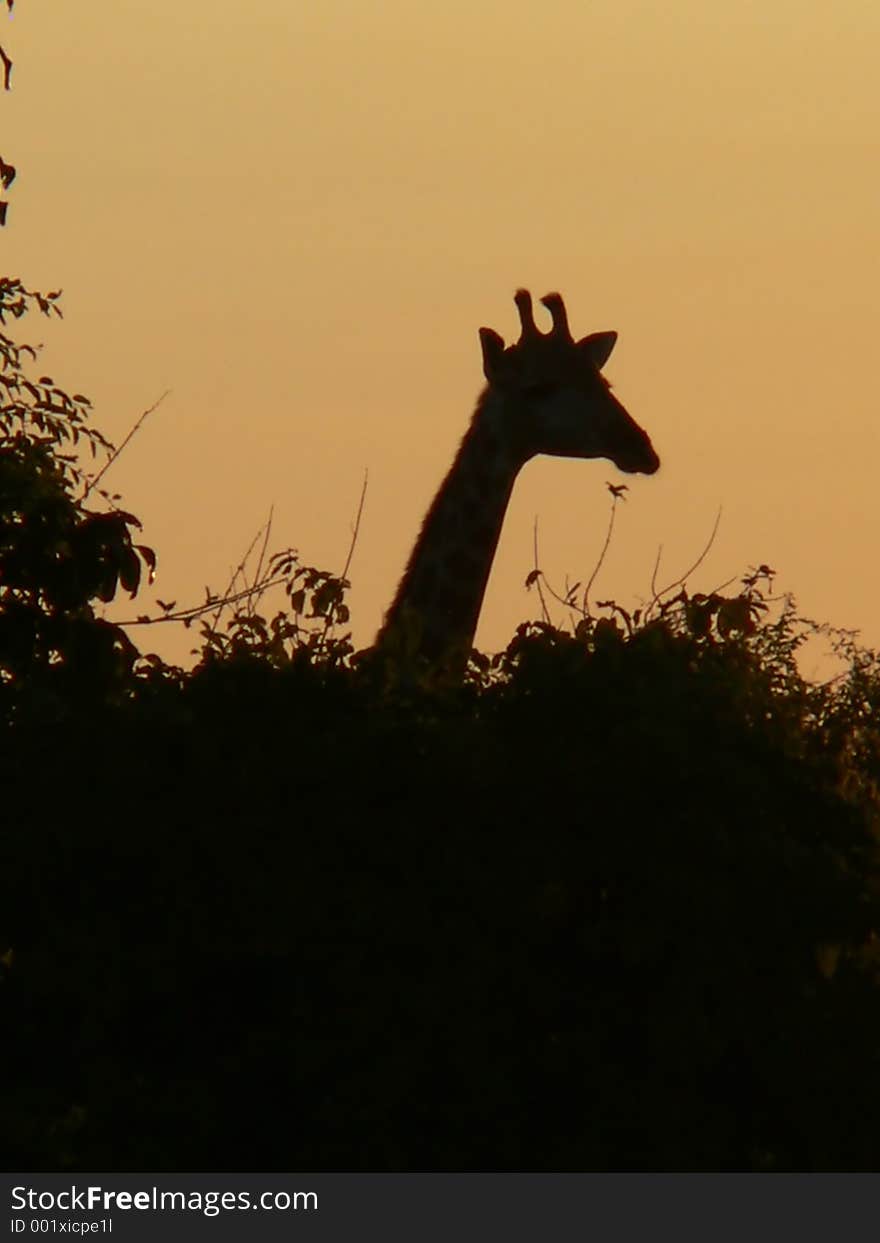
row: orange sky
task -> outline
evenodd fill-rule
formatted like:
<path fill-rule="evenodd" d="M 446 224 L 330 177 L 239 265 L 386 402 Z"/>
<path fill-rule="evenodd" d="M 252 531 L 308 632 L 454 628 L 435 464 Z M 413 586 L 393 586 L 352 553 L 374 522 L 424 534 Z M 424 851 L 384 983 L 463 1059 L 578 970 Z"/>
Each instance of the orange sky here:
<path fill-rule="evenodd" d="M 219 589 L 274 502 L 274 545 L 295 545 L 309 564 L 342 569 L 365 468 L 370 487 L 351 575 L 355 640 L 368 644 L 392 595 L 422 517 L 464 431 L 482 381 L 477 327 L 515 334 L 514 288 L 563 292 L 576 335 L 613 327 L 621 336 L 607 372 L 619 397 L 650 434 L 664 464 L 654 479 L 634 478 L 595 594 L 631 605 L 647 594 L 658 543 L 664 548 L 660 578 L 675 578 L 699 553 L 723 504 L 721 531 L 692 588 L 706 589 L 764 560 L 809 614 L 861 629 L 866 642 L 880 644 L 874 552 L 878 527 L 875 339 L 880 322 L 880 9 L 875 0 L 737 0 L 737 4 L 633 0 L 448 0 L 441 6 L 402 0 L 263 0 L 259 5 L 181 0 L 18 0 L 1 40 L 15 61 L 12 93 L 2 98 L 2 156 L 19 168 L 2 243 L 5 272 L 41 289 L 63 287 L 65 320 L 56 327 L 25 320 L 18 335 L 47 342 L 40 370 L 95 401 L 96 424 L 117 441 L 166 387 L 172 391 L 109 476 L 160 555 L 159 596 L 195 604 L 207 583 Z M 478 632 L 478 645 L 496 649 L 538 604 L 522 587 L 532 563 L 532 521 L 539 514 L 542 566 L 554 581 L 587 576 L 604 541 L 611 464 L 539 459 L 525 467 L 513 496 Z M 139 646 L 182 660 L 194 636 L 168 627 L 132 632 Z"/>

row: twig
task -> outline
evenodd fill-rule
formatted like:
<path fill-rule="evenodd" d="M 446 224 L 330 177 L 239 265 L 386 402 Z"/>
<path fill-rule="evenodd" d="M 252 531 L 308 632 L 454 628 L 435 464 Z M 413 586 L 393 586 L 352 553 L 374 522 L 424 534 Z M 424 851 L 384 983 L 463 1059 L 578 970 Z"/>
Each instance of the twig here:
<path fill-rule="evenodd" d="M 161 403 L 169 394 L 172 390 L 166 390 L 156 401 L 153 405 L 143 412 L 118 447 L 112 451 L 107 461 L 98 473 L 87 485 L 83 495 L 83 500 L 89 493 L 97 485 L 138 431 L 146 419 Z"/>
<path fill-rule="evenodd" d="M 243 575 L 246 564 L 256 544 L 265 529 L 261 526 L 251 541 L 244 555 L 232 573 L 226 589 L 220 599 L 216 614 L 211 625 L 209 633 L 212 636 L 216 634 L 218 625 L 223 612 L 228 604 L 250 596 L 257 588 L 256 584 L 237 593 L 233 593 L 233 587 L 239 575 Z"/>
<path fill-rule="evenodd" d="M 269 515 L 264 530 L 264 538 L 253 580 L 253 586 L 255 590 L 260 586 L 261 574 L 268 543 L 270 536 L 274 513 L 274 504 L 270 506 Z M 249 615 L 252 615 L 255 604 L 254 599 L 249 599 L 248 608 Z M 259 600 L 267 588 L 263 587 L 256 599 Z"/>
<path fill-rule="evenodd" d="M 359 532 L 360 524 L 364 507 L 368 481 L 368 470 L 365 468 L 364 478 L 350 544 L 340 579 L 346 580 L 354 552 Z M 329 610 L 318 643 L 319 647 L 323 644 L 331 627 L 331 616 Z"/>
<path fill-rule="evenodd" d="M 348 573 L 357 541 L 364 506 L 368 483 L 368 470 L 365 468 L 364 478 L 351 541 L 345 563 L 340 577 L 344 579 L 347 578 Z"/>
<path fill-rule="evenodd" d="M 140 617 L 118 621 L 114 624 L 126 627 L 192 620 L 216 609 L 219 600 L 213 597 L 202 604 L 185 608 L 157 617 Z M 251 596 L 258 590 L 267 590 L 286 581 L 283 575 L 262 584 L 244 588 L 236 592 L 231 592 L 219 601 L 223 607 L 236 603 Z"/>
<path fill-rule="evenodd" d="M 712 589 L 709 594 L 711 596 L 715 596 L 719 594 L 732 584 L 738 580 L 739 576 L 734 575 Z"/>
<path fill-rule="evenodd" d="M 652 600 L 657 599 L 656 584 L 656 580 L 659 569 L 663 548 L 661 543 L 658 548 L 653 571 L 651 577 L 650 588 L 652 595 Z"/>
<path fill-rule="evenodd" d="M 537 513 L 534 520 L 533 535 L 534 571 L 535 575 L 534 581 L 537 589 L 543 615 L 544 621 L 548 626 L 552 624 L 551 620 L 544 596 L 541 583 L 542 573 L 539 566 L 538 547 L 538 518 Z"/>
<path fill-rule="evenodd" d="M 719 507 L 712 530 L 706 545 L 696 560 L 685 573 L 658 592 L 655 592 L 643 615 L 645 619 L 663 595 L 677 586 L 683 585 L 690 576 L 701 564 L 710 550 L 716 537 L 722 514 L 722 506 Z"/>
<path fill-rule="evenodd" d="M 587 583 L 584 591 L 582 612 L 585 618 L 589 616 L 589 592 L 603 564 L 609 547 L 614 525 L 616 509 L 620 497 L 612 491 L 612 506 L 605 541 L 598 560 Z"/>

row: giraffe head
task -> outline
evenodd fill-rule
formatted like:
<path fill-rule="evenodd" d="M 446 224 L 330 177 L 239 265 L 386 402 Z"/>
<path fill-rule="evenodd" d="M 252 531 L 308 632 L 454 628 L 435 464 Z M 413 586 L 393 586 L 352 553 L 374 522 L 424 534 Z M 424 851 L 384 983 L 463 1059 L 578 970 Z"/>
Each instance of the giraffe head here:
<path fill-rule="evenodd" d="M 563 301 L 558 293 L 548 294 L 540 300 L 552 316 L 552 329 L 542 334 L 535 324 L 530 293 L 522 288 L 514 295 L 522 327 L 518 342 L 506 348 L 502 337 L 489 328 L 480 328 L 484 372 L 489 386 L 487 395 L 494 394 L 503 400 L 505 420 L 511 420 L 526 457 L 541 453 L 578 458 L 608 458 L 623 472 L 653 474 L 660 463 L 649 438 L 614 396 L 601 371 L 616 342 L 616 332 L 595 332 L 575 342 L 571 334 Z"/>

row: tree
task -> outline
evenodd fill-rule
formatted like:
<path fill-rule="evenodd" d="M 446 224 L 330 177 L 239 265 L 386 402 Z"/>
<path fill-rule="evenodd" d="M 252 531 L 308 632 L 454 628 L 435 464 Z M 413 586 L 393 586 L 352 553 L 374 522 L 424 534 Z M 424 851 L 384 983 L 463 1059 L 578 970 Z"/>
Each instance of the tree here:
<path fill-rule="evenodd" d="M 96 486 L 101 473 L 88 473 L 78 457 L 83 448 L 94 459 L 112 453 L 112 445 L 88 423 L 90 403 L 82 394 L 69 395 L 48 375 L 31 380 L 24 372 L 25 360 L 38 358 L 35 346 L 15 343 L 4 330 L 9 318 L 18 319 L 35 306 L 45 315 L 59 314 L 59 290 L 46 295 L 27 289 L 17 278 L 0 277 L 0 688 L 5 709 L 17 712 L 37 695 L 43 705 L 47 694 L 56 705 L 120 694 L 138 653 L 120 628 L 95 616 L 93 601 L 110 602 L 120 586 L 134 596 L 140 583 L 143 563 L 152 570 L 156 560 L 151 550 L 133 542 L 132 532 L 141 525 L 135 517 L 116 508 L 117 498 Z M 110 507 L 105 513 L 90 508 L 86 502 L 94 491 Z"/>

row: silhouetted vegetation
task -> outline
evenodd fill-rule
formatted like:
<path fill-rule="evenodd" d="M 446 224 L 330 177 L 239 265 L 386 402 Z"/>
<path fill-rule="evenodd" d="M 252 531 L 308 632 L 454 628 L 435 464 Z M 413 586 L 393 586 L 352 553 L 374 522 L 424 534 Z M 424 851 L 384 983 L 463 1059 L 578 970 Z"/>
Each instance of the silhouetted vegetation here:
<path fill-rule="evenodd" d="M 22 371 L 27 352 L 3 336 L 0 420 L 0 783 L 0 956 L 4 1085 L 0 1108 L 6 1167 L 45 1169 L 498 1169 L 875 1169 L 880 1161 L 877 813 L 880 662 L 845 635 L 837 636 L 846 672 L 823 686 L 804 680 L 795 656 L 809 630 L 790 601 L 773 602 L 766 566 L 748 574 L 735 592 L 658 597 L 636 615 L 610 602 L 567 632 L 547 622 L 524 624 L 498 658 L 475 657 L 466 684 L 430 691 L 373 677 L 344 634 L 346 577 L 308 568 L 291 552 L 260 562 L 255 581 L 180 614 L 201 626 L 200 658 L 188 673 L 139 654 L 123 630 L 95 610 L 122 590 L 133 594 L 154 556 L 131 537 L 138 525 L 97 482 L 108 445 L 87 423 L 88 403 Z M 0 289 L 5 316 L 55 303 L 8 281 Z M 283 584 L 289 606 L 264 619 L 261 594 L 271 581 Z M 90 474 L 74 449 L 97 454 Z"/>
<path fill-rule="evenodd" d="M 0 155 L 0 188 L 8 191 L 16 177 L 16 168 L 5 162 Z M 2 65 L 3 88 L 7 92 L 10 88 L 13 63 L 5 51 L 2 45 L 0 45 L 0 65 Z M 6 200 L 0 199 L 0 227 L 5 226 L 8 207 Z M 11 17 L 14 4 L 14 0 L 5 0 L 8 13 Z"/>

